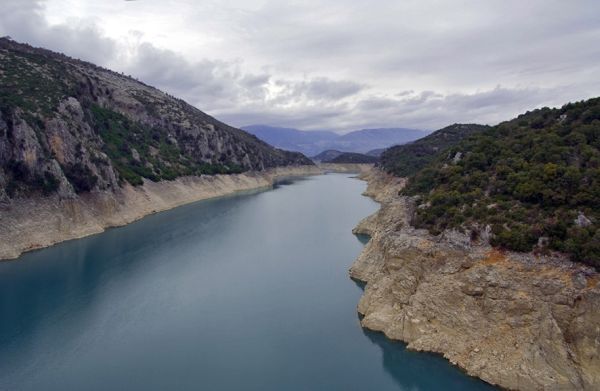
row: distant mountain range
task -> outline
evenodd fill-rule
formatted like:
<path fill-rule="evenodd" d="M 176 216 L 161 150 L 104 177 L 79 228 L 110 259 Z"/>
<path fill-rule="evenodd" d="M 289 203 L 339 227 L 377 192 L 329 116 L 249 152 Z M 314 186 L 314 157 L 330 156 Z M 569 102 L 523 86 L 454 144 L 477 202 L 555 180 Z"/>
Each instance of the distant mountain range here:
<path fill-rule="evenodd" d="M 242 129 L 256 136 L 260 139 L 276 147 L 292 151 L 301 152 L 308 156 L 314 156 L 326 150 L 337 150 L 345 152 L 351 152 L 366 153 L 375 149 L 386 148 L 395 145 L 407 143 L 426 136 L 428 132 L 414 129 L 400 128 L 365 129 L 350 132 L 342 135 L 329 131 L 303 131 L 298 129 L 277 127 L 262 125 L 243 126 Z"/>

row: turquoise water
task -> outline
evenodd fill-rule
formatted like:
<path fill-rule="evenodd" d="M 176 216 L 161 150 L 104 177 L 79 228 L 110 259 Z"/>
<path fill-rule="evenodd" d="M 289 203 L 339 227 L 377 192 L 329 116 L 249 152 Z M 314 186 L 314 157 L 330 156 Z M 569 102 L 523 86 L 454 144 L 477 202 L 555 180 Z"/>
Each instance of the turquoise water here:
<path fill-rule="evenodd" d="M 0 390 L 430 390 L 463 390 L 490 389 L 486 384 L 466 376 L 438 356 L 405 351 L 404 344 L 389 342 L 379 334 L 361 330 L 355 308 L 362 289 L 347 277 L 349 267 L 364 245 L 350 232 L 357 222 L 377 209 L 377 204 L 362 195 L 366 184 L 347 175 L 333 174 L 285 182 L 272 190 L 200 202 L 150 216 L 133 224 L 24 255 L 16 262 L 0 262 Z"/>

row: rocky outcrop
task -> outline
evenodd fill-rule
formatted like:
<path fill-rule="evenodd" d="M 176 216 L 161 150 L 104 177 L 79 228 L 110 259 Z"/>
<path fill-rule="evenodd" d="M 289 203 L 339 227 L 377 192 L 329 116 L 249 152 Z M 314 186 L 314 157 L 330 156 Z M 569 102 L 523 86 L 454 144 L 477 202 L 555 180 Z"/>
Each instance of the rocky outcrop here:
<path fill-rule="evenodd" d="M 364 327 L 383 332 L 388 338 L 405 341 L 412 350 L 438 352 L 471 375 L 508 389 L 529 390 L 600 390 L 600 275 L 593 269 L 584 265 L 572 263 L 560 256 L 543 256 L 499 251 L 484 244 L 474 243 L 467 237 L 457 232 L 447 232 L 434 237 L 426 231 L 413 229 L 409 223 L 413 207 L 411 199 L 397 195 L 405 181 L 374 170 L 362 176 L 369 182 L 367 193 L 382 204 L 380 210 L 360 223 L 353 232 L 371 235 L 370 240 L 350 270 L 351 277 L 366 282 L 365 292 L 358 305 Z"/>
<path fill-rule="evenodd" d="M 45 247 L 63 241 L 82 237 L 101 232 L 110 227 L 125 225 L 149 214 L 170 209 L 183 204 L 242 191 L 270 187 L 278 179 L 286 177 L 318 174 L 322 172 L 315 166 L 297 166 L 276 168 L 260 172 L 251 172 L 240 174 L 186 177 L 182 177 L 172 181 L 151 182 L 146 180 L 143 185 L 135 187 L 127 184 L 115 191 L 95 191 L 82 194 L 76 197 L 63 198 L 58 195 L 14 200 L 7 204 L 0 204 L 0 259 L 16 258 L 24 251 Z"/>

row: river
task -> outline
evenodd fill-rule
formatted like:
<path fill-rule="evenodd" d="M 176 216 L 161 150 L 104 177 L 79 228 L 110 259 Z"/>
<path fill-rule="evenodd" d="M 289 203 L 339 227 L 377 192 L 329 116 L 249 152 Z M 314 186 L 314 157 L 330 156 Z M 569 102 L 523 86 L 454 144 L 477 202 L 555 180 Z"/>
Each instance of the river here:
<path fill-rule="evenodd" d="M 484 390 L 492 387 L 465 375 L 438 355 L 408 352 L 403 344 L 386 340 L 381 334 L 361 330 L 356 310 L 362 287 L 349 279 L 347 270 L 364 245 L 350 232 L 359 220 L 377 210 L 377 203 L 361 195 L 367 185 L 347 174 L 329 174 L 279 183 L 274 189 L 203 201 L 149 216 L 133 224 L 23 255 L 16 261 L 0 262 L 0 390 L 427 390 Z"/>

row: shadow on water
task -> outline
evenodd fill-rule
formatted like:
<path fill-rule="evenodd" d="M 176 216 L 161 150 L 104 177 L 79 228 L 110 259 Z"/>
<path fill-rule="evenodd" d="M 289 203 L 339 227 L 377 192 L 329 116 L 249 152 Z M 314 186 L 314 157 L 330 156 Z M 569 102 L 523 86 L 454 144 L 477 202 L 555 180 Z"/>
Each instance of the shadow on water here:
<path fill-rule="evenodd" d="M 281 177 L 276 179 L 273 184 L 273 188 L 276 189 L 281 187 L 288 186 L 293 184 L 297 184 L 303 181 L 311 180 L 312 178 L 313 177 L 305 176 L 290 176 L 288 177 Z"/>
<path fill-rule="evenodd" d="M 412 390 L 432 390 L 439 389 L 440 379 L 444 379 L 444 390 L 465 390 L 466 383 L 470 383 L 468 389 L 489 390 L 495 390 L 496 388 L 476 378 L 470 377 L 465 380 L 465 375 L 459 368 L 449 365 L 446 359 L 437 354 L 425 352 L 414 352 L 407 349 L 405 343 L 390 340 L 382 333 L 363 329 L 363 333 L 373 344 L 378 346 L 382 351 L 383 368 L 403 389 Z"/>
<path fill-rule="evenodd" d="M 365 288 L 367 283 L 363 281 L 350 277 L 351 281 L 353 281 L 357 287 L 359 287 L 363 292 Z"/>
<path fill-rule="evenodd" d="M 358 241 L 364 245 L 366 245 L 369 241 L 371 238 L 371 236 L 366 234 L 354 234 Z"/>
<path fill-rule="evenodd" d="M 384 369 L 402 389 L 413 390 L 434 390 L 439 389 L 440 379 L 444 379 L 444 390 L 465 390 L 467 385 L 469 390 L 496 390 L 496 388 L 481 380 L 473 377 L 465 378 L 465 374 L 457 367 L 450 365 L 448 361 L 439 354 L 428 352 L 414 352 L 407 349 L 407 344 L 399 341 L 394 341 L 388 338 L 381 332 L 374 331 L 361 327 L 362 332 L 372 343 L 380 348 L 383 354 L 382 359 Z M 367 283 L 356 279 L 349 278 L 364 292 Z M 361 314 L 357 314 L 359 322 L 364 318 Z"/>

